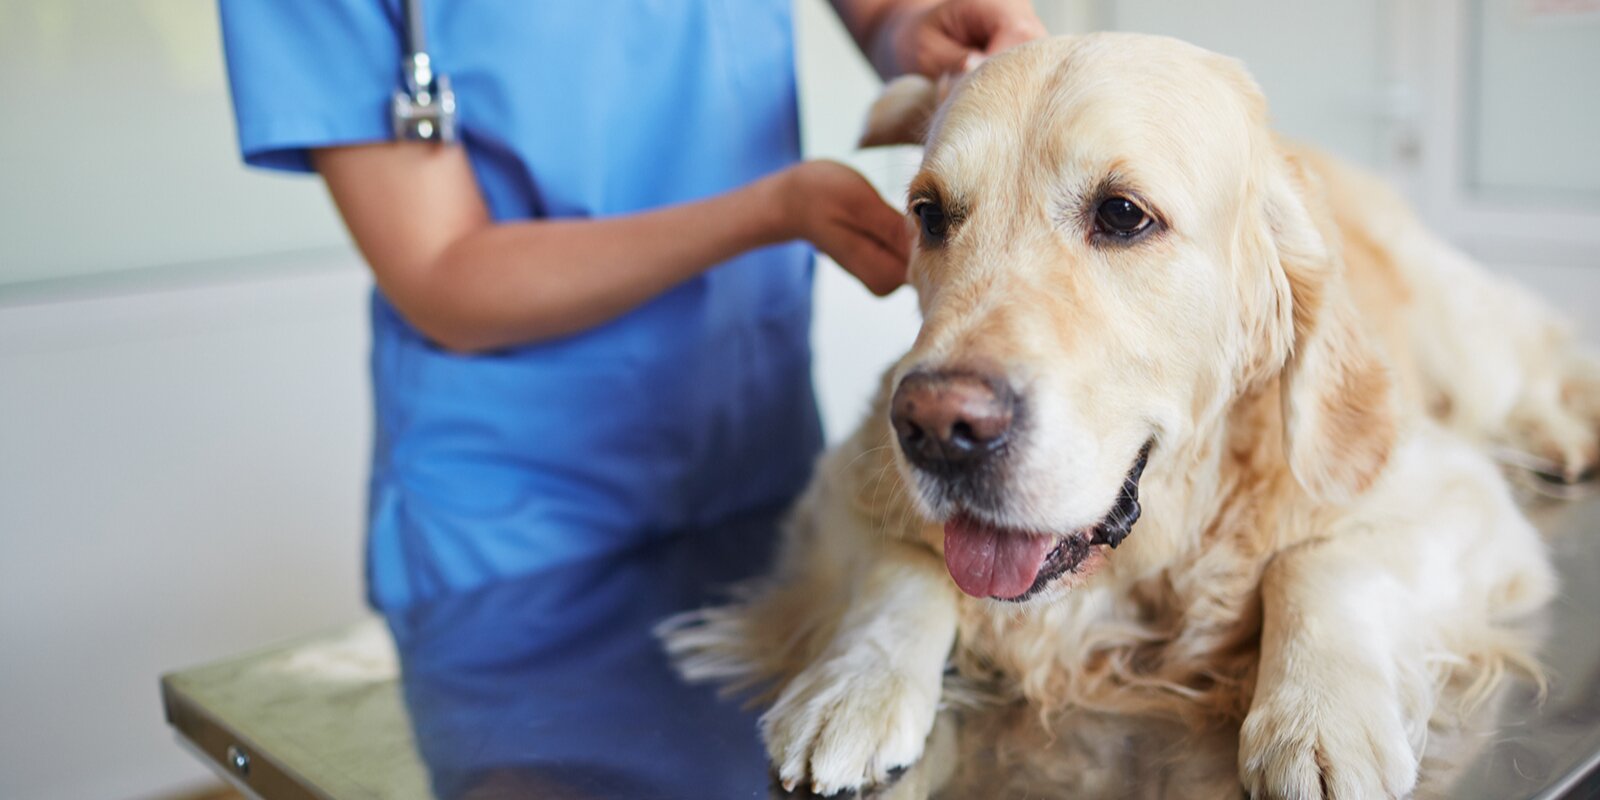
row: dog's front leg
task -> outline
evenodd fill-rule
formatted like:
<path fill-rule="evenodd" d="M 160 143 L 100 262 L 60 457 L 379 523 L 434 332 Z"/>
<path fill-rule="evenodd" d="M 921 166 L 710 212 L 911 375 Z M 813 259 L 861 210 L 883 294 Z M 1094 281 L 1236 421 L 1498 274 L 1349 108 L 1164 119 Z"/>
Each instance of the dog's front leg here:
<path fill-rule="evenodd" d="M 1417 781 L 1418 760 L 1408 733 L 1403 690 L 1404 670 L 1419 666 L 1403 662 L 1404 640 L 1410 634 L 1401 626 L 1412 603 L 1403 581 L 1391 577 L 1359 537 L 1313 541 L 1279 554 L 1269 567 L 1262 581 L 1263 629 L 1258 679 L 1251 707 L 1241 732 L 1239 762 L 1243 784 L 1253 798 L 1373 798 L 1406 796 Z"/>
<path fill-rule="evenodd" d="M 883 540 L 876 542 L 853 586 L 850 602 L 829 646 L 785 687 L 775 705 L 761 718 L 762 732 L 779 778 L 787 790 L 808 783 L 813 792 L 828 795 L 886 781 L 894 771 L 918 760 L 935 719 L 945 663 L 956 633 L 956 596 L 938 558 L 929 550 L 901 541 Z"/>

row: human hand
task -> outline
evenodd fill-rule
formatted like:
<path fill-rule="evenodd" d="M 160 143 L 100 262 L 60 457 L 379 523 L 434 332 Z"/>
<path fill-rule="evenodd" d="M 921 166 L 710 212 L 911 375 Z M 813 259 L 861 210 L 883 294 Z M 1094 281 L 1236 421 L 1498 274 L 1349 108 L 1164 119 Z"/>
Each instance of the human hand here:
<path fill-rule="evenodd" d="M 905 215 L 885 202 L 874 187 L 854 169 L 838 162 L 819 160 L 803 162 L 776 174 L 769 185 L 776 195 L 772 202 L 780 216 L 779 226 L 784 238 L 807 240 L 846 270 L 877 296 L 886 296 L 905 282 L 912 234 Z"/>
<path fill-rule="evenodd" d="M 904 11 L 893 13 L 880 30 L 871 55 L 880 72 L 887 76 L 914 73 L 933 78 L 952 73 L 959 74 L 970 70 L 985 58 L 1015 45 L 1045 36 L 1047 32 L 1028 0 L 945 0 L 932 4 L 908 4 Z"/>

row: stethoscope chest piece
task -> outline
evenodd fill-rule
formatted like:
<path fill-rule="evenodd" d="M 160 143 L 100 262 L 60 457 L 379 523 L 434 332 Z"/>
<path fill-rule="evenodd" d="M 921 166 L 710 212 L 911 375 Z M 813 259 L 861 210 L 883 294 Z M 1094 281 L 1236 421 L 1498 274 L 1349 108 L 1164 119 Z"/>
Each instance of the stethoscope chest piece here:
<path fill-rule="evenodd" d="M 456 101 L 447 75 L 435 73 L 426 45 L 421 0 L 404 0 L 405 48 L 407 53 L 402 64 L 402 88 L 392 96 L 391 118 L 395 139 L 402 141 L 429 141 L 451 144 L 457 139 Z"/>

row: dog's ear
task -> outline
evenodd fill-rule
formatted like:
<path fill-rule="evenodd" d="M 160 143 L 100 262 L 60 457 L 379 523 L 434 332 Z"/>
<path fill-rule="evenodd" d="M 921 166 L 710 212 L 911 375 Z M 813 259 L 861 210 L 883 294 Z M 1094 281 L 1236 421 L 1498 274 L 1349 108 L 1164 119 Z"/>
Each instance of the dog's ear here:
<path fill-rule="evenodd" d="M 899 77 L 888 83 L 869 111 L 865 129 L 858 145 L 864 148 L 869 147 L 908 144 L 918 145 L 923 144 L 934 113 L 945 91 L 940 88 L 945 81 L 937 83 L 923 76 L 914 74 Z"/>
<path fill-rule="evenodd" d="M 1302 486 L 1316 496 L 1332 502 L 1345 502 L 1367 489 L 1382 471 L 1395 444 L 1399 419 L 1389 365 L 1367 333 L 1347 287 L 1333 229 L 1319 199 L 1315 179 L 1294 156 L 1283 155 L 1282 170 L 1272 170 L 1266 197 L 1266 214 L 1291 297 L 1293 338 L 1281 379 L 1285 445 L 1291 471 Z"/>

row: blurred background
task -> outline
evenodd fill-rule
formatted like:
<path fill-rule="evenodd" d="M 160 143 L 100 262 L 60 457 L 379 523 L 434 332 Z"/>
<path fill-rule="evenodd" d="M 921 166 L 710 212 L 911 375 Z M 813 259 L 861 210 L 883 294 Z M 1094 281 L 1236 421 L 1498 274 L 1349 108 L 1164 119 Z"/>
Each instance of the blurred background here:
<path fill-rule="evenodd" d="M 318 181 L 244 170 L 237 157 L 212 0 L 0 0 L 0 482 L 0 798 L 162 798 L 210 782 L 205 768 L 173 741 L 161 719 L 157 675 L 362 616 L 360 552 L 370 418 L 366 372 L 366 277 Z M 1493 267 L 1533 285 L 1571 316 L 1592 343 L 1600 334 L 1600 0 L 1346 0 L 1334 4 L 1275 0 L 1037 0 L 1053 32 L 1123 29 L 1171 34 L 1244 59 L 1268 93 L 1279 128 L 1389 175 L 1439 231 Z M 853 143 L 878 83 L 822 0 L 797 0 L 805 149 L 854 164 L 897 198 L 916 164 L 915 150 L 854 153 Z M 820 269 L 815 336 L 820 395 L 830 439 L 846 435 L 861 413 L 880 369 L 911 342 L 917 322 L 910 292 L 875 301 L 838 270 Z"/>

